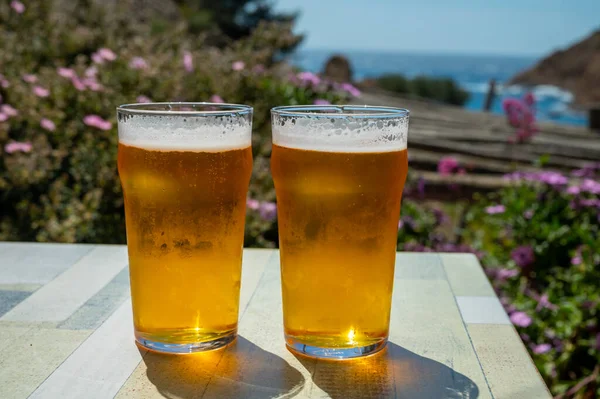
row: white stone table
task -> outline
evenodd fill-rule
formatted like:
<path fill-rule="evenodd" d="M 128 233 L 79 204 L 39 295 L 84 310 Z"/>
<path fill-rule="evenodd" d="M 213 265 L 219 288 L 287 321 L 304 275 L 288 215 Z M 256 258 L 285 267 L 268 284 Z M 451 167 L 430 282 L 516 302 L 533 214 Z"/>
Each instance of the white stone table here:
<path fill-rule="evenodd" d="M 279 255 L 276 250 L 245 249 L 240 305 L 239 339 L 225 350 L 186 356 L 166 356 L 140 350 L 134 345 L 126 246 L 19 243 L 0 243 L 0 398 L 285 398 L 289 397 L 308 398 L 550 398 L 549 393 L 474 256 L 467 254 L 398 253 L 389 346 L 386 351 L 368 358 L 350 361 L 318 361 L 295 356 L 285 348 L 282 331 Z"/>

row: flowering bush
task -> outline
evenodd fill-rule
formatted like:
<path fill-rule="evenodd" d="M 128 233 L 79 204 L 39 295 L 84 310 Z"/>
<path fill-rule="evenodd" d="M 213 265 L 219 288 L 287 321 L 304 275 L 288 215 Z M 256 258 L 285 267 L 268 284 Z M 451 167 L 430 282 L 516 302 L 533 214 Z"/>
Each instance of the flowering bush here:
<path fill-rule="evenodd" d="M 3 67 L 0 78 L 0 240 L 124 243 L 124 232 L 122 195 L 116 168 L 117 139 L 114 106 L 125 103 L 155 101 L 205 101 L 245 103 L 254 105 L 254 144 L 255 172 L 250 193 L 268 201 L 275 200 L 268 165 L 270 150 L 269 109 L 276 105 L 311 103 L 317 101 L 338 102 L 352 95 L 347 87 L 332 88 L 320 81 L 318 86 L 304 84 L 302 75 L 287 76 L 291 70 L 271 62 L 278 49 L 295 40 L 287 25 L 262 23 L 249 37 L 218 49 L 204 46 L 201 38 L 188 36 L 185 29 L 175 26 L 170 31 L 155 35 L 144 25 L 136 25 L 127 14 L 117 9 L 109 15 L 91 1 L 79 1 L 76 7 L 58 12 L 51 1 L 37 1 L 0 3 L 0 63 Z M 251 236 L 268 231 L 251 223 L 248 243 L 266 246 L 264 238 Z"/>
<path fill-rule="evenodd" d="M 462 239 L 482 251 L 486 270 L 511 320 L 529 349 L 538 368 L 555 395 L 564 394 L 568 397 L 594 397 L 600 393 L 600 293 L 598 286 L 600 278 L 600 163 L 577 171 L 568 176 L 555 172 L 517 173 L 505 176 L 516 184 L 482 198 L 469 211 Z"/>
<path fill-rule="evenodd" d="M 514 98 L 508 98 L 503 101 L 503 108 L 506 114 L 509 123 L 515 130 L 515 135 L 509 138 L 509 143 L 522 143 L 531 139 L 539 130 L 535 122 L 535 98 L 532 93 L 527 93 L 522 100 Z"/>

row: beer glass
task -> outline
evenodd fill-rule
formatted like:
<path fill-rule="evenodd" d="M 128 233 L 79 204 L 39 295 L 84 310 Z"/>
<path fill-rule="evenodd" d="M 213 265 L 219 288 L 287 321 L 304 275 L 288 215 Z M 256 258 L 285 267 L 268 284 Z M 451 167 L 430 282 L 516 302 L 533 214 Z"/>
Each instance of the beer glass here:
<path fill-rule="evenodd" d="M 117 108 L 119 137 L 118 152 L 118 167 L 124 199 L 135 338 L 138 344 L 151 350 L 174 353 L 186 353 L 215 349 L 235 340 L 237 329 L 246 199 L 252 167 L 251 135 L 252 107 L 242 105 L 198 103 L 148 103 L 124 105 Z"/>
<path fill-rule="evenodd" d="M 332 358 L 349 358 L 363 356 L 380 351 L 387 343 L 394 274 L 398 222 L 403 188 L 407 174 L 407 139 L 409 112 L 404 109 L 362 106 L 289 106 L 272 108 L 273 146 L 271 164 L 277 200 L 285 342 L 289 349 L 315 357 Z"/>

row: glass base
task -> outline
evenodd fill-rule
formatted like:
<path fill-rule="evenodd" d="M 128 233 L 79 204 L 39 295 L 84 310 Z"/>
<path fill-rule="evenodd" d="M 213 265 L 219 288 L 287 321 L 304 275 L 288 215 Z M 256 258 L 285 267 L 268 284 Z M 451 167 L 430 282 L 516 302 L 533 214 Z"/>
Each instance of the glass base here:
<path fill-rule="evenodd" d="M 233 342 L 238 335 L 234 332 L 230 334 L 210 341 L 183 343 L 176 343 L 155 341 L 144 337 L 136 333 L 136 344 L 141 348 L 156 352 L 172 354 L 187 354 L 201 352 L 210 351 L 222 348 Z"/>
<path fill-rule="evenodd" d="M 387 339 L 383 339 L 380 341 L 366 346 L 358 347 L 341 348 L 327 347 L 320 347 L 303 344 L 292 337 L 286 335 L 285 338 L 287 347 L 291 352 L 315 358 L 330 359 L 336 359 L 340 360 L 364 357 L 372 355 L 382 350 L 387 345 Z"/>

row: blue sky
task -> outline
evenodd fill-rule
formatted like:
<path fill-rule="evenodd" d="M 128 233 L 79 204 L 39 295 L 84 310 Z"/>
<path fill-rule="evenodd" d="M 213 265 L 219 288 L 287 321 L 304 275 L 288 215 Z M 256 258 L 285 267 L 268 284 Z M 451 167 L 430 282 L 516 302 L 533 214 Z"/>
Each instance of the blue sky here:
<path fill-rule="evenodd" d="M 301 11 L 295 30 L 307 34 L 303 48 L 339 50 L 360 49 L 395 51 L 448 52 L 452 53 L 487 54 L 542 55 L 566 46 L 600 28 L 600 0 L 410 0 L 275 0 L 276 9 L 288 11 Z"/>

